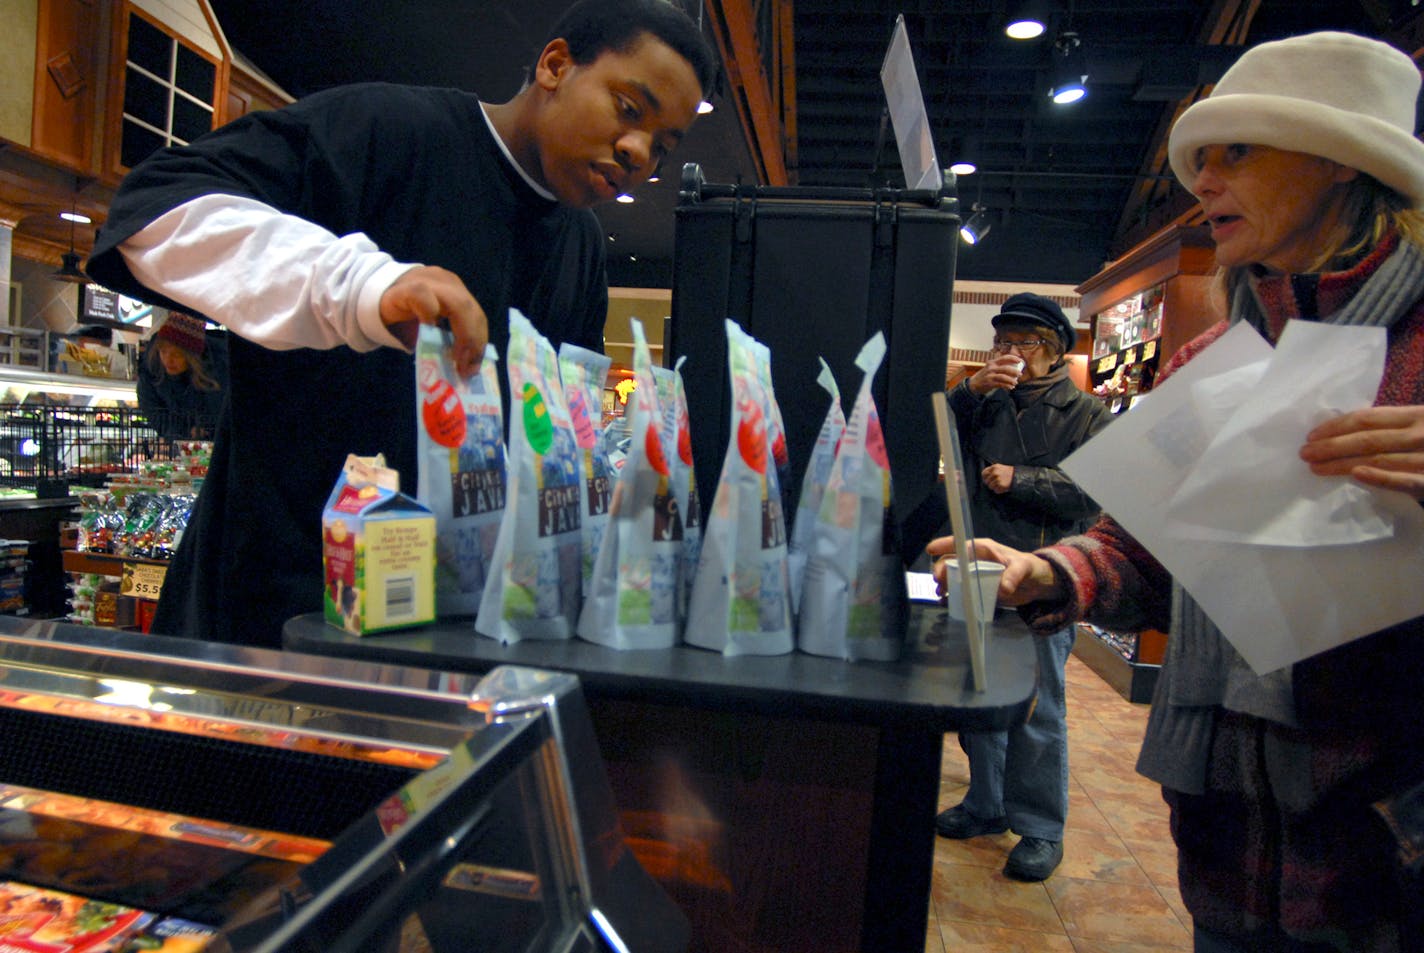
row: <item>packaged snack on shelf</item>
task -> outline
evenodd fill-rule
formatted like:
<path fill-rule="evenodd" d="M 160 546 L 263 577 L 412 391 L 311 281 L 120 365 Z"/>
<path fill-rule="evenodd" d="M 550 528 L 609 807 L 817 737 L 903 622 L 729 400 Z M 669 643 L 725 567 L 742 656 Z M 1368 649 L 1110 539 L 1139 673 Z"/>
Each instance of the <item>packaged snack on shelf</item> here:
<path fill-rule="evenodd" d="M 399 474 L 384 465 L 384 457 L 364 458 L 351 454 L 348 458 L 323 511 L 324 612 L 327 622 L 358 635 L 427 623 L 434 619 L 435 518 L 428 508 L 398 490 Z"/>
<path fill-rule="evenodd" d="M 130 907 L 101 901 L 56 890 L 44 889 L 15 881 L 2 881 L 0 885 L 0 949 L 19 951 L 60 951 L 64 953 L 115 953 L 123 948 L 126 942 L 156 918 L 154 914 Z"/>
<path fill-rule="evenodd" d="M 908 603 L 898 535 L 891 511 L 892 497 L 889 464 L 871 386 L 886 350 L 883 334 L 877 333 L 862 349 L 855 362 L 864 375 L 817 514 L 806 569 L 798 631 L 798 648 L 809 653 L 847 659 L 897 660 L 908 623 Z"/>
<path fill-rule="evenodd" d="M 785 527 L 769 422 L 772 416 L 774 396 L 769 392 L 768 350 L 729 319 L 726 323 L 731 390 L 732 427 L 724 463 L 704 531 L 702 548 L 692 592 L 684 638 L 686 642 L 728 654 L 784 654 L 793 649 Z"/>
<path fill-rule="evenodd" d="M 807 464 L 788 546 L 788 555 L 793 611 L 799 614 L 802 585 L 818 512 L 847 423 L 841 404 L 839 390 L 832 371 L 823 358 L 820 362 L 821 370 L 816 382 L 831 396 L 830 404 Z"/>
<path fill-rule="evenodd" d="M 526 639 L 560 639 L 573 637 L 582 596 L 579 450 L 560 380 L 556 351 L 522 314 L 512 308 L 507 366 L 511 394 L 507 500 L 476 624 L 476 631 L 507 643 Z"/>
<path fill-rule="evenodd" d="M 692 450 L 691 424 L 681 368 L 687 357 L 679 357 L 673 371 L 674 381 L 673 404 L 670 413 L 665 410 L 665 419 L 674 438 L 675 453 L 669 456 L 670 478 L 677 507 L 683 518 L 683 544 L 678 577 L 677 608 L 680 627 L 685 626 L 693 583 L 702 545 L 701 513 Z"/>
<path fill-rule="evenodd" d="M 631 443 L 613 494 L 609 526 L 595 562 L 590 592 L 579 620 L 578 635 L 583 639 L 619 649 L 668 648 L 678 640 L 676 593 L 682 550 L 682 524 L 670 483 L 670 448 L 665 441 L 663 417 L 659 410 L 659 391 L 641 321 L 629 319 L 634 341 L 634 367 L 636 386 L 632 396 Z"/>
<path fill-rule="evenodd" d="M 450 333 L 432 325 L 420 326 L 416 350 L 418 463 L 417 498 L 430 508 L 436 519 L 436 615 L 442 618 L 473 617 L 478 611 L 506 500 L 506 460 L 501 399 L 498 384 L 498 356 L 494 346 L 487 346 L 478 373 L 465 380 L 456 373 Z"/>
<path fill-rule="evenodd" d="M 611 363 L 610 357 L 564 342 L 558 352 L 561 381 L 568 404 L 575 437 L 581 452 L 582 474 L 582 504 L 581 574 L 583 596 L 588 599 L 594 563 L 609 522 L 609 512 L 616 473 L 609 459 L 609 451 L 602 422 L 601 396 Z"/>

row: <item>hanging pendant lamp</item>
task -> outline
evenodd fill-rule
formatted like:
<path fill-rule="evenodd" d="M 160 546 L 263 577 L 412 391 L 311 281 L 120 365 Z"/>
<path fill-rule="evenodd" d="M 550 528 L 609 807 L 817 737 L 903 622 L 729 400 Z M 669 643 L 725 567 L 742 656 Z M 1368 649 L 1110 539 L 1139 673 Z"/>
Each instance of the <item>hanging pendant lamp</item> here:
<path fill-rule="evenodd" d="M 77 207 L 72 206 L 71 213 L 60 216 L 69 219 L 71 230 L 69 251 L 63 254 L 61 267 L 49 276 L 51 280 L 80 284 L 87 284 L 90 280 L 79 265 L 83 258 L 75 251 L 75 224 L 81 217 L 77 212 Z M 85 218 L 86 223 L 90 219 Z"/>

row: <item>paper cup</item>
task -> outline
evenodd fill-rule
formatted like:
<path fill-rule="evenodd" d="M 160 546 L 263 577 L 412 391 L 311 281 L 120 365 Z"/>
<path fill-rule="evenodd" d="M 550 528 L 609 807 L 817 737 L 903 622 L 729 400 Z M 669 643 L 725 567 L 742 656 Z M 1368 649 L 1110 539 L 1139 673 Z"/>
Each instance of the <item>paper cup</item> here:
<path fill-rule="evenodd" d="M 981 560 L 970 564 L 970 570 L 973 582 L 977 583 L 981 597 L 981 620 L 992 619 L 997 605 L 997 589 L 1005 567 L 997 562 Z M 953 558 L 946 561 L 947 575 L 946 579 L 948 610 L 950 618 L 966 621 L 958 560 Z"/>

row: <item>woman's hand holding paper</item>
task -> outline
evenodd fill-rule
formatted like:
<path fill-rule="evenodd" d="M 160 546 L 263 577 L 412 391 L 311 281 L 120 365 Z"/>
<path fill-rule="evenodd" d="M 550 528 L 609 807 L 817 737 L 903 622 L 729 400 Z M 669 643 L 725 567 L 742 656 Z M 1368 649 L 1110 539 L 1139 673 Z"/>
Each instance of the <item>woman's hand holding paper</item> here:
<path fill-rule="evenodd" d="M 1311 431 L 1299 453 L 1317 475 L 1347 475 L 1366 485 L 1403 492 L 1424 501 L 1424 405 L 1372 407 L 1344 414 L 1327 421 Z"/>

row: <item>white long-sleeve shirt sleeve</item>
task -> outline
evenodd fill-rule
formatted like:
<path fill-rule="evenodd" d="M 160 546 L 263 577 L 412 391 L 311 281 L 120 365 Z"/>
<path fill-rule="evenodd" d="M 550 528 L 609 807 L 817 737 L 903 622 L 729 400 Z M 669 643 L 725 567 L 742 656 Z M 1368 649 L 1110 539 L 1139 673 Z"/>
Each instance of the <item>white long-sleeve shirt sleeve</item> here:
<path fill-rule="evenodd" d="M 306 220 L 246 197 L 215 193 L 195 198 L 161 215 L 117 247 L 133 276 L 146 286 L 225 325 L 231 331 L 268 348 L 281 350 L 306 347 L 324 349 L 347 345 L 360 352 L 383 347 L 406 348 L 379 319 L 379 301 L 385 290 L 415 264 L 397 262 L 361 233 L 339 236 Z"/>

